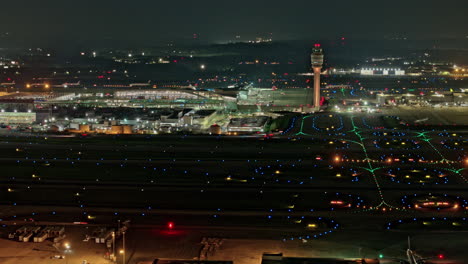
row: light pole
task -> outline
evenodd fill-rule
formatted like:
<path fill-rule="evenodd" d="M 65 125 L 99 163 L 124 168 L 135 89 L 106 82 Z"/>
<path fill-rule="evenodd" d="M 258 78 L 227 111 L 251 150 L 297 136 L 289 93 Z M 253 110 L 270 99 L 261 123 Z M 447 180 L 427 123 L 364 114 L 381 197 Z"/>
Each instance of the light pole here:
<path fill-rule="evenodd" d="M 125 242 L 125 231 L 123 231 L 122 235 L 123 233 L 123 264 L 127 263 L 126 262 L 125 253 L 126 253 Z"/>
<path fill-rule="evenodd" d="M 115 252 L 115 231 L 113 231 L 112 234 L 112 253 L 113 251 L 112 256 L 114 263 L 116 259 Z"/>
<path fill-rule="evenodd" d="M 120 256 L 121 254 L 123 259 L 124 250 L 122 249 L 120 249 L 119 252 Z"/>
<path fill-rule="evenodd" d="M 64 258 L 66 253 L 70 253 L 70 251 L 71 247 L 69 243 L 65 243 L 64 245 L 65 247 L 64 256 Z M 66 257 L 66 264 L 68 264 L 68 257 Z"/>

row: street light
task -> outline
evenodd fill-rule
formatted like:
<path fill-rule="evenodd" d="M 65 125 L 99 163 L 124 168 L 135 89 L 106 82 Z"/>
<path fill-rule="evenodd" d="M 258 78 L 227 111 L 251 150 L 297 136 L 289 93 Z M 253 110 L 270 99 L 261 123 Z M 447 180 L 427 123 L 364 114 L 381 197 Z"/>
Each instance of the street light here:
<path fill-rule="evenodd" d="M 116 258 L 115 253 L 115 231 L 113 231 L 112 234 L 112 253 L 113 251 L 112 256 L 114 262 Z"/>
<path fill-rule="evenodd" d="M 70 253 L 71 246 L 70 243 L 66 242 L 64 245 L 65 248 L 64 255 L 67 253 Z M 68 264 L 68 256 L 66 259 L 66 263 Z"/>
<path fill-rule="evenodd" d="M 127 263 L 126 262 L 125 253 L 126 248 L 125 247 L 125 234 L 126 232 L 124 231 L 122 232 L 123 236 L 123 251 L 122 249 L 123 253 L 122 251 L 123 257 L 123 264 Z"/>

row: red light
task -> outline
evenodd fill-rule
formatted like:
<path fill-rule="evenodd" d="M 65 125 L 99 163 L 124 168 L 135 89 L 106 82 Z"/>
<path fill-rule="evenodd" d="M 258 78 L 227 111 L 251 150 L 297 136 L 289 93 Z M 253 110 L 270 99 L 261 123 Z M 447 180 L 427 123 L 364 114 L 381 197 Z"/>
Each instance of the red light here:
<path fill-rule="evenodd" d="M 318 43 L 314 45 L 314 47 L 319 48 L 321 47 L 321 44 L 318 44 Z"/>
<path fill-rule="evenodd" d="M 444 255 L 443 254 L 439 254 L 438 257 L 440 259 L 444 259 Z"/>
<path fill-rule="evenodd" d="M 321 97 L 320 100 L 320 106 L 323 106 L 325 101 L 325 97 Z"/>
<path fill-rule="evenodd" d="M 173 222 L 169 222 L 167 225 L 168 229 L 173 229 L 174 227 L 174 223 Z"/>

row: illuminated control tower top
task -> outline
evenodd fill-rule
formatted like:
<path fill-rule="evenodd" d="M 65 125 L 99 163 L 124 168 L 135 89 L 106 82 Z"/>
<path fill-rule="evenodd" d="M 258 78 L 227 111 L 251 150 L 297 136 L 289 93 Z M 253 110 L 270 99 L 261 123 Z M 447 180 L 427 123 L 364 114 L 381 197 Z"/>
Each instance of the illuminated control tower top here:
<path fill-rule="evenodd" d="M 315 44 L 312 51 L 311 58 L 311 63 L 313 68 L 320 68 L 323 66 L 324 58 L 323 51 L 320 44 Z"/>

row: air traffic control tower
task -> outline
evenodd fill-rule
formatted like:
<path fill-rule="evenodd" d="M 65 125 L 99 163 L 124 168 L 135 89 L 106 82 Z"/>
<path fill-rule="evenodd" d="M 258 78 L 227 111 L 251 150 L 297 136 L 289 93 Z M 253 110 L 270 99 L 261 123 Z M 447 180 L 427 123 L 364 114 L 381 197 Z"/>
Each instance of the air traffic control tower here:
<path fill-rule="evenodd" d="M 312 105 L 317 112 L 320 108 L 321 95 L 320 92 L 320 80 L 321 70 L 323 65 L 324 59 L 323 51 L 320 44 L 315 44 L 311 55 L 311 63 L 314 75 L 314 90 L 313 103 Z"/>

